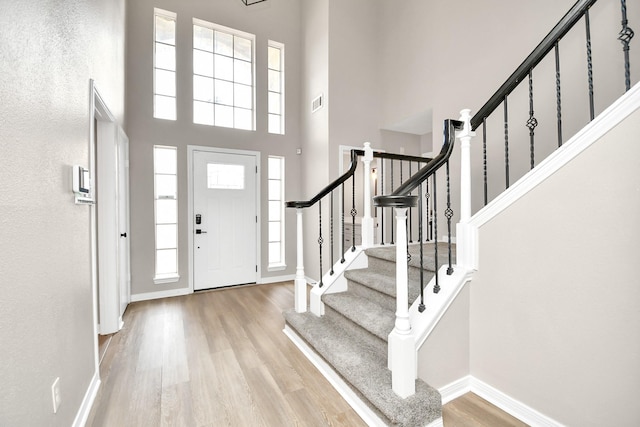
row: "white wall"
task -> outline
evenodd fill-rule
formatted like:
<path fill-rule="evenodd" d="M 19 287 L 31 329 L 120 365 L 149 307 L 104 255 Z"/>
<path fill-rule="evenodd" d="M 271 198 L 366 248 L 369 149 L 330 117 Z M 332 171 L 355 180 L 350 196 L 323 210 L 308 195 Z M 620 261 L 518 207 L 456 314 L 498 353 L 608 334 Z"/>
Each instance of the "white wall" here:
<path fill-rule="evenodd" d="M 636 238 L 640 233 L 640 181 L 637 173 L 640 148 L 635 137 L 640 131 L 640 110 L 636 112 L 571 162 L 479 230 L 479 268 L 471 283 L 470 320 L 470 374 L 563 424 L 581 426 L 631 426 L 640 424 L 640 410 L 636 402 L 640 389 L 640 312 L 638 305 L 640 294 L 635 263 L 640 255 Z"/>
<path fill-rule="evenodd" d="M 123 0 L 81 2 L 61 0 L 57 1 L 2 2 L 0 17 L 0 149 L 0 184 L 2 191 L 0 202 L 0 286 L 2 293 L 0 309 L 0 383 L 3 387 L 0 402 L 0 426 L 68 426 L 72 424 L 94 373 L 94 334 L 91 274 L 90 207 L 75 205 L 71 191 L 71 165 L 89 165 L 90 90 L 89 79 L 93 78 L 108 105 L 120 122 L 124 118 L 124 33 L 125 11 Z M 62 403 L 57 414 L 52 411 L 51 386 L 56 377 L 60 377 Z"/>
<path fill-rule="evenodd" d="M 221 2 L 136 0 L 128 2 L 127 99 L 128 123 L 127 129 L 131 150 L 131 206 L 132 294 L 136 294 L 184 288 L 188 288 L 188 243 L 187 226 L 190 219 L 187 214 L 187 145 L 196 145 L 255 151 L 261 151 L 261 182 L 267 182 L 267 155 L 284 156 L 286 165 L 285 196 L 287 200 L 299 198 L 300 189 L 300 158 L 295 151 L 300 145 L 300 85 L 301 73 L 300 50 L 300 7 L 296 0 L 275 0 L 248 7 L 238 0 Z M 192 21 L 194 17 L 256 35 L 256 131 L 247 131 L 192 124 Z M 152 147 L 156 144 L 178 146 L 179 283 L 154 285 L 154 227 Z M 153 20 L 154 6 L 177 13 L 177 102 L 178 116 L 176 121 L 153 119 L 152 84 Z M 286 106 L 286 135 L 274 135 L 267 133 L 267 81 L 266 60 L 268 39 L 285 43 Z M 261 197 L 262 233 L 261 238 L 262 268 L 260 275 L 264 278 L 271 276 L 293 275 L 295 271 L 295 213 L 288 210 L 286 216 L 286 271 L 267 272 L 267 189 L 263 184 Z"/>

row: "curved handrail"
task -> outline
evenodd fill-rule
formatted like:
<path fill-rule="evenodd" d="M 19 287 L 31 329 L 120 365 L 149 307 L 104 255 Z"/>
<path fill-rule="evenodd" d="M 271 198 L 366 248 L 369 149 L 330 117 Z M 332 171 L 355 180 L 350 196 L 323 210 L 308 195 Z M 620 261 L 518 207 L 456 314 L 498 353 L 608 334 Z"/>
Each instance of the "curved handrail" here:
<path fill-rule="evenodd" d="M 339 186 L 350 178 L 354 174 L 357 167 L 357 157 L 365 155 L 364 150 L 358 149 L 351 149 L 351 161 L 350 168 L 341 176 L 321 190 L 318 194 L 308 201 L 289 201 L 284 205 L 288 208 L 307 208 L 312 206 Z M 381 152 L 377 152 L 373 151 L 373 156 L 379 158 L 420 162 L 431 161 L 432 159 L 423 157 Z"/>
<path fill-rule="evenodd" d="M 463 130 L 464 122 L 447 118 L 444 122 L 443 136 L 444 140 L 443 146 L 440 153 L 409 179 L 400 186 L 390 195 L 382 195 L 374 197 L 374 205 L 380 207 L 412 207 L 417 205 L 417 196 L 409 195 L 418 185 L 432 175 L 442 166 L 447 162 L 453 150 L 455 139 L 455 130 Z"/>
<path fill-rule="evenodd" d="M 357 156 L 361 156 L 364 155 L 364 150 L 352 149 L 351 152 L 351 164 L 349 169 L 341 176 L 321 190 L 315 197 L 307 201 L 289 201 L 284 205 L 288 208 L 307 208 L 312 206 L 339 186 L 350 178 L 354 174 L 357 167 Z"/>
<path fill-rule="evenodd" d="M 579 20 L 585 13 L 598 0 L 579 0 L 573 6 L 532 52 L 483 106 L 478 111 L 471 120 L 471 126 L 472 130 L 476 130 L 482 123 L 484 119 L 490 115 L 503 101 L 505 96 L 509 95 L 536 65 L 554 48 L 556 44 Z"/>

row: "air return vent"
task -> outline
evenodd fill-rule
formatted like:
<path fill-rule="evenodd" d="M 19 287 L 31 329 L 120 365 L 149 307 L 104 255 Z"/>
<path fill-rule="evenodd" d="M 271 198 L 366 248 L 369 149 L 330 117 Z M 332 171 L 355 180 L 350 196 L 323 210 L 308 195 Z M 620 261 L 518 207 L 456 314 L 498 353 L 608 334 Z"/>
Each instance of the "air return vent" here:
<path fill-rule="evenodd" d="M 312 113 L 316 112 L 317 111 L 322 108 L 324 104 L 323 101 L 323 95 L 321 94 L 314 99 L 313 98 L 312 105 Z"/>

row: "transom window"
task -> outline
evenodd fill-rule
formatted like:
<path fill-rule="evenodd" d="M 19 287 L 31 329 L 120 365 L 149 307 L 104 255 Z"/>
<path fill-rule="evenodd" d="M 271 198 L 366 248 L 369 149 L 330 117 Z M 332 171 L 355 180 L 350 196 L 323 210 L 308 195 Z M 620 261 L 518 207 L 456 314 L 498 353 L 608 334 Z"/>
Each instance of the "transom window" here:
<path fill-rule="evenodd" d="M 193 19 L 193 123 L 249 130 L 255 130 L 254 95 L 254 54 L 255 36 L 204 21 Z"/>

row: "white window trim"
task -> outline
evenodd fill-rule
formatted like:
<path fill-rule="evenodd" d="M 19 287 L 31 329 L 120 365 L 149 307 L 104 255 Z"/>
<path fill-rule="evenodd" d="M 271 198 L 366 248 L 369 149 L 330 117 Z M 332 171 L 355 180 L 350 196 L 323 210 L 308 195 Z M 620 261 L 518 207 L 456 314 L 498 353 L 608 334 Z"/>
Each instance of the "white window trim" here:
<path fill-rule="evenodd" d="M 154 284 L 160 284 L 173 283 L 179 281 L 180 277 L 179 272 L 179 250 L 177 230 L 179 225 L 178 218 L 178 212 L 176 211 L 176 272 L 170 273 L 157 274 L 157 241 L 156 243 L 157 235 L 156 227 L 157 225 L 157 205 L 156 201 L 159 200 L 156 195 L 156 177 L 157 173 L 155 167 L 155 148 L 172 149 L 176 151 L 176 210 L 178 209 L 177 203 L 178 199 L 177 176 L 177 168 L 178 164 L 177 159 L 177 146 L 155 145 L 153 146 L 154 166 L 153 170 L 154 184 L 154 195 L 153 193 L 154 212 Z"/>
<path fill-rule="evenodd" d="M 280 212 L 280 256 L 281 262 L 275 263 L 269 263 L 267 269 L 269 272 L 274 271 L 281 271 L 286 269 L 286 265 L 285 234 L 285 180 L 285 156 L 274 156 L 268 156 L 268 159 L 274 158 L 280 160 L 281 172 L 280 181 L 281 185 L 280 198 L 281 207 Z M 268 192 L 270 187 L 267 184 L 267 200 L 270 201 Z M 267 171 L 267 181 L 269 181 L 269 171 Z M 270 242 L 267 235 L 267 247 Z M 269 256 L 269 249 L 267 252 L 267 259 Z M 266 217 L 269 218 L 269 213 Z"/>
<path fill-rule="evenodd" d="M 249 39 L 252 41 L 252 59 L 251 63 L 252 69 L 252 130 L 240 129 L 234 127 L 228 128 L 231 129 L 249 131 L 256 131 L 257 127 L 256 114 L 256 66 L 256 35 L 232 28 L 196 18 L 192 18 L 192 44 L 193 46 L 193 25 L 196 25 L 218 31 Z M 191 102 L 193 103 L 194 99 L 192 87 Z M 192 68 L 192 82 L 194 73 Z M 193 125 L 193 115 L 191 121 Z M 192 56 L 194 48 L 192 47 Z M 192 66 L 193 68 L 193 59 L 192 61 Z"/>
<path fill-rule="evenodd" d="M 285 96 L 285 57 L 285 44 L 271 40 L 268 40 L 268 47 L 272 47 L 280 50 L 281 71 L 280 69 L 281 91 L 280 90 L 281 99 L 281 111 L 280 115 L 281 119 L 281 133 L 275 133 L 267 132 L 274 135 L 285 135 L 285 111 L 286 107 Z M 268 64 L 267 67 L 268 70 Z M 268 111 L 267 114 L 268 117 Z"/>

